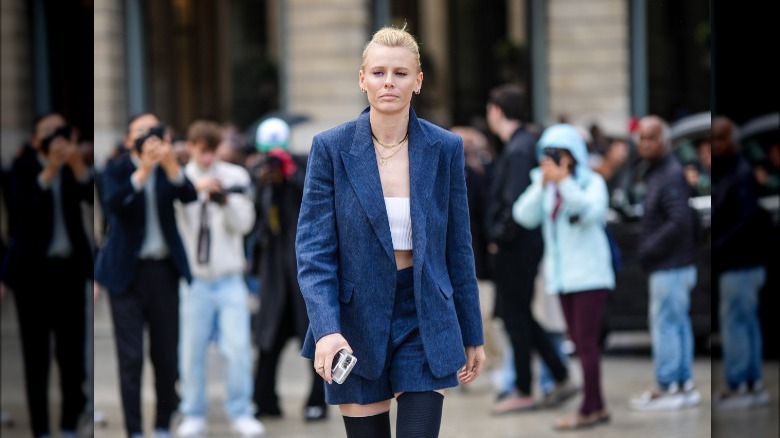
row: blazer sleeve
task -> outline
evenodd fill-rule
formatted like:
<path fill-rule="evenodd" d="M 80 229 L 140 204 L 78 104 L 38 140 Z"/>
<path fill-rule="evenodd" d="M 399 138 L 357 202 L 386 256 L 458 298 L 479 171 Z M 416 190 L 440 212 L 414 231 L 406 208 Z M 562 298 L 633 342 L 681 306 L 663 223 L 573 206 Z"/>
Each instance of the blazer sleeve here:
<path fill-rule="evenodd" d="M 160 168 L 158 168 L 158 178 L 163 178 L 166 183 L 171 186 L 174 199 L 177 199 L 183 203 L 188 203 L 197 200 L 197 192 L 195 189 L 193 184 L 184 172 L 184 168 L 181 168 L 177 177 L 173 179 L 169 178 L 165 172 Z"/>
<path fill-rule="evenodd" d="M 465 167 L 462 140 L 459 139 L 451 161 L 448 214 L 446 253 L 447 266 L 453 288 L 453 298 L 463 340 L 464 346 L 484 345 L 484 339 L 478 289 L 475 270 L 475 264 L 471 239 L 470 225 L 465 177 Z"/>
<path fill-rule="evenodd" d="M 78 178 L 66 164 L 62 170 L 66 170 L 69 176 L 68 178 L 72 181 L 78 199 L 91 205 L 94 204 L 94 169 L 87 169 L 85 174 L 82 178 Z"/>
<path fill-rule="evenodd" d="M 334 158 L 319 138 L 315 137 L 310 151 L 296 236 L 296 251 L 299 286 L 306 304 L 310 326 L 315 341 L 326 335 L 341 332 L 338 296 L 338 279 L 337 274 L 338 252 L 338 238 L 336 229 L 335 210 Z"/>
<path fill-rule="evenodd" d="M 128 163 L 124 162 L 117 162 L 109 165 L 103 175 L 102 183 L 103 193 L 103 203 L 106 210 L 114 214 L 122 214 L 131 206 L 142 199 L 142 191 L 136 191 L 131 182 L 132 171 L 122 168 Z"/>

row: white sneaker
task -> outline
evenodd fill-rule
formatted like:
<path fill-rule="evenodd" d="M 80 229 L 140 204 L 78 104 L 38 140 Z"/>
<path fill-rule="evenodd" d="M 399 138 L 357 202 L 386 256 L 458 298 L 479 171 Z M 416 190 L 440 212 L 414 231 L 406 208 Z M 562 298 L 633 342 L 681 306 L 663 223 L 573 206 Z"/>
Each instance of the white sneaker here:
<path fill-rule="evenodd" d="M 753 384 L 753 388 L 751 392 L 753 399 L 752 406 L 757 407 L 767 406 L 770 402 L 770 395 L 767 389 L 763 385 L 760 381 Z"/>
<path fill-rule="evenodd" d="M 769 404 L 771 400 L 769 392 L 764 388 L 760 388 L 762 389 L 752 391 L 753 399 L 752 407 L 760 407 L 765 406 Z"/>
<path fill-rule="evenodd" d="M 184 416 L 176 431 L 177 437 L 193 437 L 206 435 L 207 430 L 207 424 L 204 417 L 192 416 Z"/>
<path fill-rule="evenodd" d="M 232 431 L 237 433 L 243 437 L 250 437 L 263 435 L 265 431 L 264 425 L 260 421 L 249 415 L 244 415 L 233 420 L 231 427 Z"/>
<path fill-rule="evenodd" d="M 753 404 L 753 396 L 744 383 L 735 390 L 728 390 L 720 392 L 714 401 L 714 405 L 716 409 L 725 410 L 737 410 L 750 408 Z"/>
<path fill-rule="evenodd" d="M 685 407 L 685 395 L 679 389 L 678 384 L 672 384 L 666 390 L 658 388 L 647 391 L 636 397 L 631 398 L 630 403 L 631 408 L 638 411 L 651 411 L 678 410 Z"/>
<path fill-rule="evenodd" d="M 701 402 L 701 395 L 694 385 L 693 381 L 689 380 L 690 381 L 686 381 L 682 388 L 682 390 L 684 397 L 684 403 L 683 403 L 685 407 L 694 407 L 698 406 Z"/>

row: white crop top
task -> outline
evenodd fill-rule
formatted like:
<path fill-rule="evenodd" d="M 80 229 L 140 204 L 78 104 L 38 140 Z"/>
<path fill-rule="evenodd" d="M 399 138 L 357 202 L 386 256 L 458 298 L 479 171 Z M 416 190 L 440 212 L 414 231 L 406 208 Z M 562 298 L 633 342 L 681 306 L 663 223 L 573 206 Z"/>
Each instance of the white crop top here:
<path fill-rule="evenodd" d="M 410 205 L 410 198 L 404 197 L 384 197 L 388 217 L 392 240 L 394 250 L 412 250 L 412 235 Z"/>

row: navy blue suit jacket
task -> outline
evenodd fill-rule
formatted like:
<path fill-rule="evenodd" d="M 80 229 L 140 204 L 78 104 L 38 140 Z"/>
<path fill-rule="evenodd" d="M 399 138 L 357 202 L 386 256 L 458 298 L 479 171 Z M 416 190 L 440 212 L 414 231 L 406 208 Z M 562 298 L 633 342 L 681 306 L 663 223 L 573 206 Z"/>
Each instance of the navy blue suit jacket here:
<path fill-rule="evenodd" d="M 95 265 L 95 279 L 112 293 L 124 293 L 133 279 L 145 231 L 145 190 L 136 191 L 131 182 L 131 175 L 137 170 L 129 154 L 109 162 L 103 174 L 102 189 L 103 205 L 108 224 L 108 233 L 104 245 L 99 251 Z M 192 281 L 187 258 L 176 224 L 173 201 L 177 199 L 185 203 L 197 200 L 197 194 L 191 182 L 185 177 L 183 184 L 177 186 L 171 183 L 161 166 L 156 167 L 156 196 L 160 225 L 174 264 L 180 276 Z"/>
<path fill-rule="evenodd" d="M 42 189 L 38 182 L 38 177 L 43 168 L 36 151 L 27 145 L 19 157 L 14 161 L 9 179 L 8 195 L 10 235 L 8 250 L 0 278 L 13 289 L 17 289 L 34 275 L 40 275 L 41 262 L 47 258 L 46 254 L 52 238 L 54 215 L 54 198 L 51 189 Z M 61 192 L 62 212 L 68 237 L 72 247 L 72 257 L 79 261 L 78 269 L 85 280 L 92 277 L 92 250 L 86 234 L 81 206 L 82 202 L 93 204 L 93 179 L 91 175 L 86 181 L 78 181 L 68 165 L 61 167 Z"/>
<path fill-rule="evenodd" d="M 353 373 L 369 379 L 377 379 L 384 369 L 389 340 L 397 271 L 389 225 L 370 129 L 368 109 L 359 118 L 314 136 L 310 153 L 296 240 L 299 285 L 306 302 L 310 323 L 301 355 L 313 359 L 316 341 L 323 336 L 337 332 L 342 334 L 353 349 L 358 361 Z M 460 137 L 421 119 L 410 109 L 409 132 L 410 194 L 414 269 L 414 296 L 425 353 L 433 374 L 442 377 L 456 372 L 465 362 L 464 346 L 483 344 L 483 333 L 469 222 L 462 141 Z"/>

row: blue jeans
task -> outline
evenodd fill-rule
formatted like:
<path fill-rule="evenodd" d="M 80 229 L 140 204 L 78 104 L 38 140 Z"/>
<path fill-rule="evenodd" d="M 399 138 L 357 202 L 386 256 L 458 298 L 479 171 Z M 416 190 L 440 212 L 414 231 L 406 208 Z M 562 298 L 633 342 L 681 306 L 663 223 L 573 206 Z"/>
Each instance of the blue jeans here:
<path fill-rule="evenodd" d="M 650 274 L 649 279 L 650 310 L 649 321 L 651 329 L 653 355 L 656 381 L 660 388 L 665 388 L 674 383 L 682 384 L 692 379 L 693 337 L 689 312 L 691 291 L 696 283 L 697 273 L 695 265 L 688 265 L 683 267 L 656 271 Z"/>
<path fill-rule="evenodd" d="M 208 404 L 205 369 L 209 344 L 212 337 L 214 320 L 218 323 L 218 346 L 227 363 L 225 378 L 227 389 L 227 397 L 223 407 L 230 420 L 245 415 L 254 415 L 254 409 L 251 403 L 252 397 L 252 369 L 253 353 L 250 334 L 250 313 L 248 307 L 248 289 L 241 274 L 227 276 L 211 281 L 194 278 L 189 288 L 182 288 L 183 292 L 181 299 L 181 318 L 180 365 L 182 398 L 180 409 L 183 415 L 205 417 L 207 412 Z"/>
<path fill-rule="evenodd" d="M 539 383 L 543 394 L 548 395 L 554 388 L 555 390 L 556 382 L 554 376 L 543 360 L 539 360 L 540 373 L 539 378 Z M 558 332 L 553 332 L 547 331 L 548 335 L 564 366 L 567 366 L 569 360 L 567 354 L 563 351 L 564 333 Z"/>
<path fill-rule="evenodd" d="M 723 347 L 723 359 L 726 382 L 730 388 L 735 389 L 744 383 L 752 384 L 762 379 L 762 334 L 758 315 L 759 293 L 766 280 L 766 271 L 764 266 L 729 271 L 722 273 L 719 278 L 719 286 L 720 296 L 719 309 Z"/>

